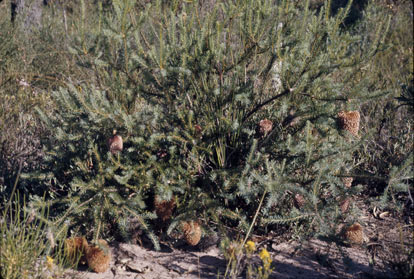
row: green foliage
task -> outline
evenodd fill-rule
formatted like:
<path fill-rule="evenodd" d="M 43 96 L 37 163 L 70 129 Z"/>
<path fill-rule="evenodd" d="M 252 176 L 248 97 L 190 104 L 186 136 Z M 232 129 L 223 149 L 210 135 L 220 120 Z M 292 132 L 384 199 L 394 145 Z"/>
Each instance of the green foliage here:
<path fill-rule="evenodd" d="M 354 168 L 352 157 L 359 140 L 351 140 L 339 133 L 335 118 L 339 110 L 359 109 L 360 99 L 369 99 L 379 94 L 368 87 L 369 80 L 360 74 L 376 53 L 388 30 L 389 21 L 382 21 L 371 40 L 362 40 L 361 36 L 342 29 L 341 24 L 347 16 L 351 3 L 333 15 L 324 7 L 317 11 L 310 10 L 308 2 L 302 4 L 289 1 L 219 1 L 213 5 L 209 2 L 157 1 L 142 6 L 131 0 L 113 1 L 112 9 L 99 8 L 93 14 L 81 5 L 78 32 L 74 34 L 69 51 L 90 76 L 88 80 L 70 80 L 65 86 L 53 92 L 57 113 L 48 115 L 41 108 L 38 112 L 51 133 L 45 159 L 46 167 L 41 175 L 45 186 L 57 188 L 64 198 L 57 202 L 67 210 L 62 219 L 68 218 L 73 225 L 93 231 L 95 239 L 117 227 L 126 232 L 129 218 L 138 218 L 138 222 L 157 246 L 151 227 L 153 197 L 157 195 L 168 200 L 174 195 L 178 201 L 172 226 L 185 219 L 199 219 L 203 224 L 213 220 L 223 222 L 246 231 L 262 195 L 266 193 L 261 215 L 255 226 L 257 230 L 292 224 L 306 224 L 327 235 L 337 222 L 346 217 L 338 211 L 338 198 L 358 192 L 359 188 L 345 189 L 341 178 Z M 117 154 L 110 154 L 107 143 L 114 128 L 124 139 L 124 150 Z M 302 207 L 293 208 L 293 199 L 296 194 L 302 195 L 305 202 Z M 265 131 L 260 129 L 260 120 L 271 119 L 272 129 Z M 86 20 L 98 22 L 93 29 L 85 28 Z"/>
<path fill-rule="evenodd" d="M 385 188 L 384 192 L 381 197 L 380 204 L 383 208 L 388 204 L 391 199 L 393 200 L 394 204 L 401 206 L 396 200 L 395 195 L 401 192 L 410 193 L 410 186 L 412 186 L 412 182 L 414 178 L 414 172 L 413 163 L 414 157 L 412 151 L 408 156 L 402 163 L 401 165 L 395 166 L 391 168 L 387 187 Z"/>
<path fill-rule="evenodd" d="M 374 34 L 371 30 L 376 26 L 381 19 L 387 16 L 391 16 L 391 22 L 389 34 L 384 40 L 383 51 L 378 52 L 366 68 L 361 71 L 361 75 L 369 77 L 369 87 L 389 94 L 386 98 L 382 98 L 375 101 L 368 101 L 362 104 L 362 120 L 365 124 L 362 128 L 364 132 L 370 135 L 356 154 L 358 165 L 357 172 L 365 177 L 359 181 L 369 184 L 370 192 L 375 195 L 382 194 L 391 175 L 391 169 L 401 165 L 414 151 L 414 143 L 413 133 L 414 117 L 412 108 L 413 102 L 413 58 L 412 54 L 413 36 L 411 31 L 413 27 L 412 14 L 413 3 L 409 1 L 400 1 L 388 4 L 383 1 L 370 1 L 365 11 L 364 18 L 356 28 L 356 32 L 367 34 L 366 40 L 373 40 Z M 373 175 L 382 177 L 382 179 L 370 179 Z"/>
<path fill-rule="evenodd" d="M 258 269 L 242 246 L 251 233 L 261 234 L 274 230 L 281 234 L 288 230 L 301 241 L 306 236 L 333 233 L 338 223 L 353 222 L 361 213 L 352 205 L 347 213 L 342 213 L 341 202 L 363 191 L 372 195 L 376 206 L 390 211 L 395 209 L 412 218 L 413 169 L 413 68 L 412 1 L 264 1 L 210 1 L 156 1 L 138 0 L 86 1 L 50 1 L 43 11 L 42 25 L 26 33 L 23 22 L 9 23 L 9 1 L 0 2 L 0 207 L 2 211 L 0 218 L 0 278 L 44 277 L 48 263 L 64 264 L 66 260 L 61 252 L 66 230 L 92 238 L 123 237 L 126 241 L 144 231 L 158 249 L 157 228 L 167 228 L 165 232 L 173 237 L 183 221 L 196 220 L 203 226 L 203 233 L 218 229 L 225 233 L 234 227 L 244 242 L 223 242 L 224 255 L 229 262 L 229 277 L 243 271 L 247 260 L 247 276 L 256 277 Z M 345 135 L 336 124 L 337 111 L 358 110 L 361 114 L 360 139 Z M 160 225 L 154 209 L 154 197 L 167 200 L 174 198 L 176 206 L 172 219 Z M 405 249 L 402 238 L 398 261 L 404 274 L 412 273 L 412 249 Z M 112 155 L 107 143 L 115 128 L 124 141 L 124 151 Z M 349 175 L 354 176 L 354 186 L 348 190 L 341 179 Z M 16 189 L 29 203 L 10 198 Z M 267 131 L 260 124 L 267 119 L 272 127 Z M 25 173 L 22 179 L 15 181 L 20 169 Z M 296 201 L 299 194 L 304 203 Z"/>

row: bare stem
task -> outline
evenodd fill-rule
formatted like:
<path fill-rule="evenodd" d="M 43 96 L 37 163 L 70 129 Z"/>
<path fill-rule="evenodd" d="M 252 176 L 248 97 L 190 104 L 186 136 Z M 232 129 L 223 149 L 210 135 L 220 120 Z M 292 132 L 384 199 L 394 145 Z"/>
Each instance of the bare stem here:
<path fill-rule="evenodd" d="M 242 244 L 242 246 L 243 248 L 248 238 L 255 223 L 258 216 L 264 200 L 265 195 L 267 194 L 267 190 L 264 191 L 259 204 L 254 217 L 248 231 Z"/>

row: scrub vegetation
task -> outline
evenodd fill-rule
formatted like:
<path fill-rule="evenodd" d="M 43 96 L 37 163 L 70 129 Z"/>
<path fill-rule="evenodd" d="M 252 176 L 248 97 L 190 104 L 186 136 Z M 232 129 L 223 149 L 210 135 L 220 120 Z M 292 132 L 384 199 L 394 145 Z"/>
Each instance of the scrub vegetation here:
<path fill-rule="evenodd" d="M 37 261 L 35 271 L 40 277 L 50 266 L 69 267 L 64 251 L 65 238 L 80 236 L 99 246 L 100 240 L 149 243 L 156 250 L 160 249 L 160 240 L 174 242 L 177 237 L 186 238 L 188 245 L 197 245 L 201 239 L 219 234 L 223 253 L 229 265 L 223 277 L 268 278 L 274 268 L 267 249 L 256 250 L 252 235 L 266 235 L 270 232 L 303 240 L 313 237 L 325 237 L 339 242 L 349 233 L 344 228 L 364 225 L 357 200 L 380 212 L 390 212 L 413 230 L 413 129 L 414 125 L 413 52 L 413 1 L 348 1 L 220 0 L 166 1 L 128 0 L 80 1 L 47 1 L 39 17 L 32 16 L 35 1 L 27 1 L 12 22 L 9 1 L 0 2 L 0 209 L 1 247 L 0 276 L 4 278 L 25 278 L 29 263 L 24 258 Z M 404 277 L 413 273 L 413 249 L 404 251 L 406 264 L 398 267 Z M 16 257 L 22 260 L 12 274 L 8 272 Z M 22 252 L 35 243 L 38 248 L 21 258 Z M 261 260 L 254 265 L 253 257 Z"/>

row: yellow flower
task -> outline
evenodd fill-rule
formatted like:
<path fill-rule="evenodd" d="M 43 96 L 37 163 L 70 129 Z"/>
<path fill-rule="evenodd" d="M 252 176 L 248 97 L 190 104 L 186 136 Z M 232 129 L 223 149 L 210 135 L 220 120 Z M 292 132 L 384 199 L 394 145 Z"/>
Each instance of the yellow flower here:
<path fill-rule="evenodd" d="M 259 252 L 259 257 L 263 260 L 261 261 L 266 261 L 270 259 L 270 255 L 268 251 L 266 249 L 262 249 L 260 253 Z"/>
<path fill-rule="evenodd" d="M 249 253 L 251 253 L 255 251 L 256 249 L 255 244 L 254 242 L 249 240 L 249 241 L 246 242 L 245 247 L 246 251 Z"/>
<path fill-rule="evenodd" d="M 260 253 L 259 252 L 259 257 L 260 257 L 263 263 L 264 270 L 267 271 L 271 271 L 270 267 L 272 262 L 269 252 L 265 249 L 262 249 Z"/>
<path fill-rule="evenodd" d="M 53 267 L 53 265 L 54 259 L 52 257 L 48 256 L 46 256 L 47 261 L 46 264 L 48 270 L 51 271 Z"/>

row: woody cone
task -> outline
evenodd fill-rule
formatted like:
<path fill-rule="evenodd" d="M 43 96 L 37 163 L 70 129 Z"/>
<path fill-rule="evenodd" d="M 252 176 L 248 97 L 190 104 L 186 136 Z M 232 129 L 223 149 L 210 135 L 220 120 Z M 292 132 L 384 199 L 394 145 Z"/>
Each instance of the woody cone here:
<path fill-rule="evenodd" d="M 113 130 L 113 135 L 112 137 L 108 139 L 108 143 L 109 149 L 112 154 L 115 154 L 122 151 L 123 149 L 123 140 L 121 136 L 119 135 L 117 135 L 117 130 Z"/>
<path fill-rule="evenodd" d="M 341 129 L 346 130 L 354 136 L 357 137 L 358 135 L 360 123 L 360 113 L 357 111 L 340 111 L 338 114 L 338 122 Z"/>
<path fill-rule="evenodd" d="M 354 223 L 354 224 L 347 228 L 345 232 L 345 236 L 350 243 L 355 244 L 362 244 L 364 239 L 364 235 L 362 226 L 358 223 Z"/>
<path fill-rule="evenodd" d="M 101 239 L 102 240 L 98 240 L 98 244 L 94 246 L 90 246 L 87 251 L 86 255 L 86 259 L 89 267 L 91 269 L 95 272 L 98 273 L 102 273 L 107 271 L 109 267 L 109 265 L 111 258 L 111 254 L 109 248 L 109 247 L 106 241 Z"/>
<path fill-rule="evenodd" d="M 164 222 L 170 219 L 172 215 L 172 213 L 176 205 L 175 201 L 175 197 L 172 197 L 171 200 L 161 200 L 159 196 L 155 196 L 154 201 L 154 203 L 156 211 L 157 216 Z"/>
<path fill-rule="evenodd" d="M 183 230 L 184 234 L 184 237 L 186 241 L 189 245 L 194 246 L 198 244 L 201 238 L 201 230 L 200 226 L 197 222 L 191 221 L 187 222 L 184 222 L 182 225 Z"/>

